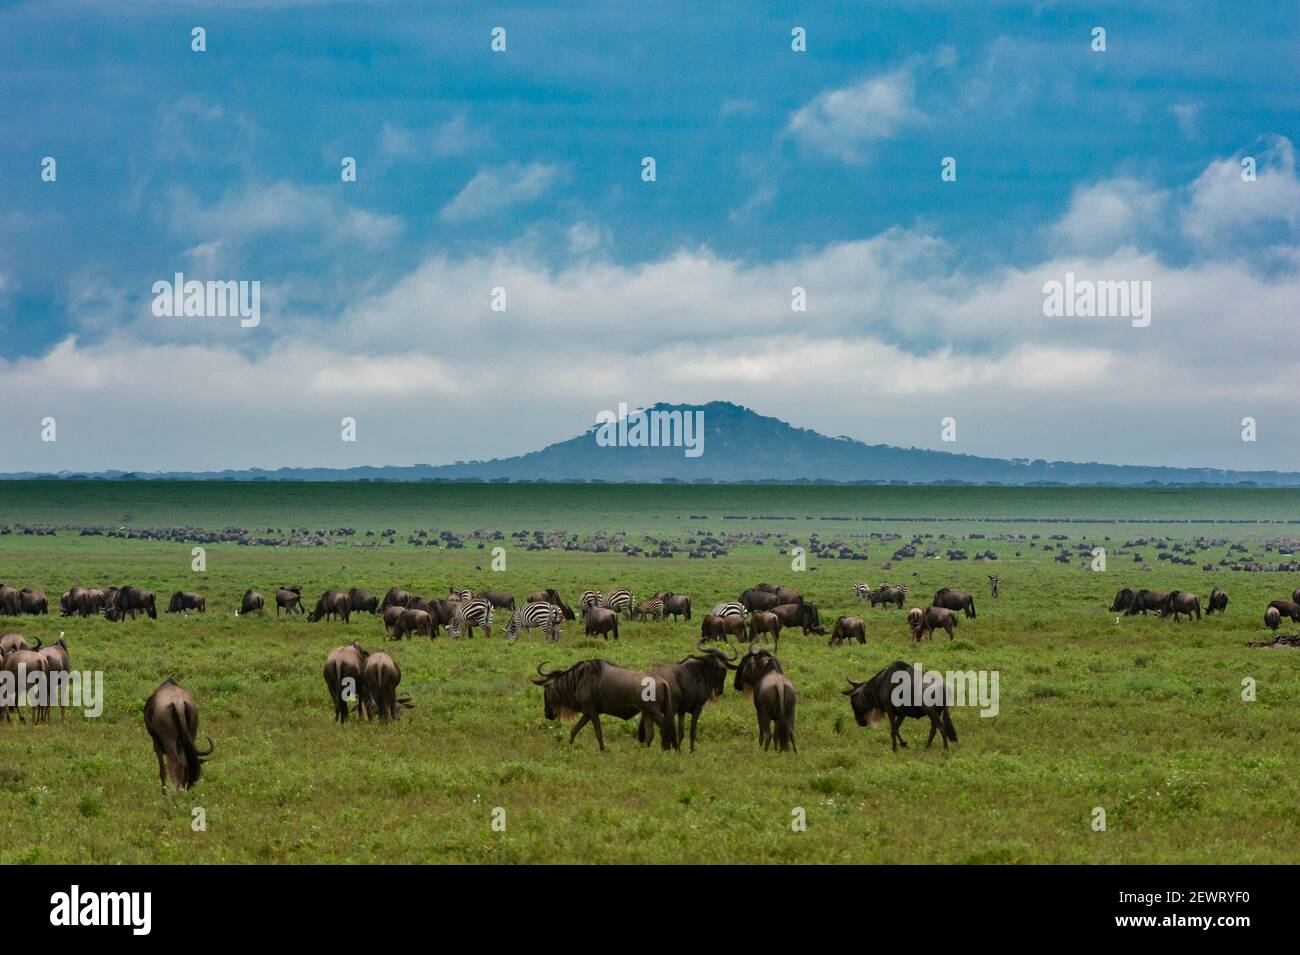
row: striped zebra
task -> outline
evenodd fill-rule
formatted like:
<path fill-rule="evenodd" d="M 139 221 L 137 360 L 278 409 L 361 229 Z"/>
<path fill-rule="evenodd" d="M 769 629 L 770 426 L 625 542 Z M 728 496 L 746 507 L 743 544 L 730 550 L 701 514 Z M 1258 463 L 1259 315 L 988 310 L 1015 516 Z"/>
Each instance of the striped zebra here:
<path fill-rule="evenodd" d="M 587 590 L 582 593 L 580 600 L 580 611 L 585 611 L 593 607 L 602 605 L 603 596 L 599 590 Z"/>
<path fill-rule="evenodd" d="M 991 586 L 991 595 L 995 598 L 1000 596 L 1000 586 L 1003 578 L 999 575 L 989 575 L 988 579 Z"/>
<path fill-rule="evenodd" d="M 632 592 L 626 589 L 617 589 L 606 595 L 601 603 L 602 607 L 612 610 L 616 613 L 626 612 L 630 620 L 636 605 L 635 597 Z"/>
<path fill-rule="evenodd" d="M 471 589 L 463 588 L 453 588 L 449 589 L 449 598 L 463 602 L 471 599 L 472 595 Z"/>
<path fill-rule="evenodd" d="M 722 617 L 735 616 L 745 617 L 746 611 L 744 605 L 738 602 L 724 602 L 715 606 L 713 610 L 713 615 Z"/>
<path fill-rule="evenodd" d="M 853 591 L 855 598 L 859 601 L 870 598 L 871 594 L 871 589 L 869 585 L 864 583 L 853 584 Z"/>
<path fill-rule="evenodd" d="M 644 601 L 637 605 L 633 613 L 634 618 L 659 620 L 663 619 L 665 607 L 664 600 L 655 598 Z"/>
<path fill-rule="evenodd" d="M 471 597 L 462 601 L 457 605 L 448 628 L 451 637 L 458 638 L 464 633 L 472 638 L 474 627 L 478 626 L 484 628 L 485 634 L 489 636 L 493 617 L 493 607 L 487 599 Z"/>
<path fill-rule="evenodd" d="M 504 637 L 509 640 L 518 639 L 520 629 L 530 632 L 535 628 L 541 627 L 546 637 L 557 642 L 562 634 L 560 628 L 563 615 L 559 607 L 546 603 L 525 603 L 512 614 L 504 629 Z"/>

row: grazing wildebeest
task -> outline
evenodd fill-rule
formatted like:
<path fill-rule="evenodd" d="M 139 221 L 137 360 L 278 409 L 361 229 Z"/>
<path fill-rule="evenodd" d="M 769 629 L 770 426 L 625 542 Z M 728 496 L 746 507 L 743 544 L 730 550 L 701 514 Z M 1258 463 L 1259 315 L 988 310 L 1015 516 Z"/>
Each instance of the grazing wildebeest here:
<path fill-rule="evenodd" d="M 0 614 L 14 616 L 20 615 L 20 598 L 19 591 L 11 586 L 0 584 Z"/>
<path fill-rule="evenodd" d="M 146 701 L 144 711 L 144 721 L 158 760 L 161 787 L 165 790 L 169 780 L 175 789 L 189 789 L 199 780 L 203 762 L 213 753 L 214 745 L 209 737 L 207 751 L 199 751 L 194 743 L 198 728 L 197 707 L 190 693 L 168 676 Z"/>
<path fill-rule="evenodd" d="M 783 673 L 776 657 L 766 650 L 752 646 L 735 670 L 734 688 L 753 697 L 759 728 L 759 743 L 766 752 L 774 739 L 779 752 L 791 749 L 796 753 L 795 724 L 796 694 L 793 684 Z"/>
<path fill-rule="evenodd" d="M 921 639 L 918 635 L 924 616 L 924 611 L 918 607 L 912 607 L 907 614 L 907 621 L 913 636 L 917 640 Z"/>
<path fill-rule="evenodd" d="M 618 614 L 613 611 L 593 605 L 582 612 L 585 626 L 584 635 L 589 636 L 600 633 L 607 641 L 611 632 L 615 640 L 619 639 L 619 621 Z"/>
<path fill-rule="evenodd" d="M 760 583 L 755 585 L 752 589 L 759 591 L 771 593 L 775 594 L 779 588 L 779 586 L 768 583 Z"/>
<path fill-rule="evenodd" d="M 856 722 L 865 728 L 885 716 L 889 719 L 892 749 L 896 752 L 899 744 L 906 748 L 907 742 L 900 737 L 899 728 L 905 718 L 930 718 L 931 728 L 927 748 L 931 745 L 936 734 L 941 735 L 946 750 L 950 741 L 957 743 L 957 736 L 950 717 L 947 689 L 938 673 L 923 673 L 918 692 L 914 668 L 901 661 L 895 661 L 866 682 L 858 682 L 848 678 L 850 689 L 842 692 L 849 696 Z"/>
<path fill-rule="evenodd" d="M 1229 598 L 1225 591 L 1220 588 L 1214 587 L 1208 599 L 1207 604 L 1206 616 L 1210 616 L 1215 612 L 1226 613 L 1226 608 L 1229 602 Z"/>
<path fill-rule="evenodd" d="M 826 632 L 820 624 L 819 612 L 815 606 L 806 602 L 781 604 L 770 611 L 780 618 L 784 627 L 800 627 L 805 636 L 812 632 L 825 636 Z"/>
<path fill-rule="evenodd" d="M 431 601 L 418 596 L 412 596 L 408 603 L 404 605 L 406 609 L 421 610 L 429 613 L 431 605 Z"/>
<path fill-rule="evenodd" d="M 351 612 L 364 612 L 374 614 L 378 612 L 379 604 L 379 598 L 373 593 L 354 587 L 349 589 L 348 594 L 349 603 Z"/>
<path fill-rule="evenodd" d="M 1194 613 L 1197 620 L 1201 618 L 1200 600 L 1197 595 L 1187 592 L 1170 592 L 1166 598 L 1161 610 L 1161 617 L 1172 615 L 1177 623 L 1181 614 L 1185 614 L 1190 620 Z"/>
<path fill-rule="evenodd" d="M 383 722 L 399 719 L 402 708 L 413 708 L 409 694 L 399 698 L 396 691 L 402 677 L 400 667 L 387 651 L 381 650 L 369 655 L 366 659 L 362 677 L 363 686 L 362 699 L 362 709 L 368 721 L 377 713 Z"/>
<path fill-rule="evenodd" d="M 495 608 L 516 610 L 516 603 L 514 595 L 505 592 L 488 590 L 478 592 L 477 596 L 487 599 Z"/>
<path fill-rule="evenodd" d="M 784 586 L 778 586 L 775 591 L 778 600 L 778 604 L 795 604 L 804 602 L 804 599 L 800 592 L 791 588 Z"/>
<path fill-rule="evenodd" d="M 650 672 L 654 675 L 663 677 L 671 686 L 677 719 L 677 739 L 685 737 L 685 720 L 687 713 L 691 715 L 690 740 L 690 751 L 694 752 L 698 717 L 706 704 L 716 699 L 724 692 L 727 672 L 735 669 L 736 650 L 728 654 L 716 648 L 707 648 L 697 645 L 702 655 L 692 655 L 673 665 L 654 668 Z M 647 744 L 653 740 L 654 729 L 642 716 L 638 728 L 638 739 Z"/>
<path fill-rule="evenodd" d="M 167 611 L 169 613 L 178 613 L 191 610 L 202 613 L 206 611 L 206 604 L 204 596 L 198 593 L 177 591 L 171 597 Z"/>
<path fill-rule="evenodd" d="M 702 619 L 701 634 L 701 640 L 711 640 L 728 641 L 733 634 L 738 642 L 744 638 L 747 627 L 746 618 L 742 615 L 723 615 L 709 614 Z"/>
<path fill-rule="evenodd" d="M 934 629 L 943 629 L 948 635 L 950 640 L 953 639 L 953 630 L 958 624 L 958 618 L 952 610 L 943 607 L 929 606 L 923 612 L 919 626 L 913 630 L 913 636 L 918 642 L 926 637 L 933 638 Z"/>
<path fill-rule="evenodd" d="M 401 611 L 391 631 L 394 638 L 399 640 L 411 634 L 416 633 L 427 636 L 432 640 L 435 635 L 435 625 L 431 616 L 426 610 L 407 608 L 396 608 Z"/>
<path fill-rule="evenodd" d="M 751 643 L 756 643 L 760 634 L 767 633 L 772 635 L 774 643 L 773 652 L 779 652 L 779 639 L 783 624 L 782 618 L 772 611 L 755 611 L 750 615 L 747 637 Z"/>
<path fill-rule="evenodd" d="M 405 590 L 397 587 L 391 587 L 385 596 L 381 604 L 381 609 L 396 605 L 405 607 L 412 598 L 412 594 Z"/>
<path fill-rule="evenodd" d="M 95 616 L 103 612 L 107 604 L 107 596 L 104 590 L 95 588 L 73 587 L 62 596 L 61 601 L 62 615 L 69 616 L 76 615 L 84 617 Z"/>
<path fill-rule="evenodd" d="M 1141 589 L 1134 594 L 1133 600 L 1125 615 L 1135 615 L 1139 613 L 1145 616 L 1148 611 L 1162 612 L 1165 603 L 1169 595 L 1165 592 L 1158 592 Z"/>
<path fill-rule="evenodd" d="M 839 616 L 834 624 L 828 642 L 828 646 L 834 646 L 846 641 L 851 642 L 855 640 L 860 644 L 865 644 L 865 623 L 861 618 L 850 616 Z"/>
<path fill-rule="evenodd" d="M 53 643 L 42 647 L 38 647 L 38 652 L 45 658 L 47 666 L 47 674 L 67 674 L 71 673 L 70 656 L 64 637 L 60 635 L 59 639 Z M 50 692 L 51 698 L 49 702 L 59 706 L 61 720 L 65 718 L 66 709 L 64 704 L 68 701 L 66 696 L 55 694 L 63 692 L 55 686 L 53 678 L 50 682 Z"/>
<path fill-rule="evenodd" d="M 17 650 L 39 649 L 40 645 L 40 641 L 37 637 L 37 648 L 31 647 L 21 635 L 14 633 L 4 633 L 0 635 L 0 657 Z"/>
<path fill-rule="evenodd" d="M 262 614 L 264 607 L 264 599 L 262 594 L 256 590 L 248 589 L 242 597 L 241 603 L 240 614 L 247 614 L 254 611 Z"/>
<path fill-rule="evenodd" d="M 1279 628 L 1281 621 L 1281 614 L 1276 607 L 1271 606 L 1266 609 L 1264 617 L 1264 625 L 1270 630 L 1275 631 Z"/>
<path fill-rule="evenodd" d="M 19 608 L 21 613 L 31 615 L 48 615 L 48 602 L 45 594 L 38 589 L 25 587 L 19 593 Z"/>
<path fill-rule="evenodd" d="M 1127 612 L 1132 605 L 1135 595 L 1135 591 L 1127 587 L 1120 590 L 1117 594 L 1110 608 L 1110 612 Z"/>
<path fill-rule="evenodd" d="M 968 619 L 975 618 L 976 614 L 973 596 L 967 592 L 953 590 L 949 588 L 942 588 L 936 592 L 931 605 L 955 611 L 963 611 Z"/>
<path fill-rule="evenodd" d="M 395 628 L 400 625 L 401 618 L 406 608 L 400 605 L 392 605 L 383 609 L 382 614 L 382 618 L 386 633 L 390 637 L 392 636 Z"/>
<path fill-rule="evenodd" d="M 602 752 L 605 748 L 599 715 L 606 714 L 625 720 L 639 714 L 660 730 L 662 749 L 680 749 L 675 726 L 675 702 L 671 685 L 661 676 L 621 667 L 600 658 L 580 662 L 565 670 L 544 671 L 542 663 L 536 668 L 540 678 L 531 681 L 544 689 L 544 718 L 554 720 L 576 715 L 580 717 L 570 733 L 570 746 L 582 727 L 591 721 Z"/>
<path fill-rule="evenodd" d="M 156 596 L 151 590 L 129 586 L 124 586 L 118 590 L 117 597 L 113 607 L 118 615 L 116 619 L 120 621 L 128 615 L 134 620 L 140 612 L 144 612 L 152 619 L 156 619 Z"/>
<path fill-rule="evenodd" d="M 870 606 L 874 607 L 878 606 L 882 608 L 889 604 L 895 604 L 898 609 L 902 609 L 908 588 L 903 585 L 892 586 L 882 583 L 877 589 L 869 594 Z"/>
<path fill-rule="evenodd" d="M 565 620 L 575 620 L 576 616 L 572 608 L 563 601 L 555 588 L 548 588 L 544 590 L 532 593 L 528 599 L 528 603 L 549 603 L 560 607 Z"/>
<path fill-rule="evenodd" d="M 1277 609 L 1282 616 L 1288 617 L 1294 622 L 1300 622 L 1300 604 L 1294 601 L 1280 600 L 1275 600 L 1270 602 L 1269 607 Z"/>
<path fill-rule="evenodd" d="M 36 649 L 15 649 L 6 653 L 0 663 L 0 671 L 11 675 L 0 684 L 6 697 L 0 705 L 5 721 L 11 720 L 13 713 L 17 712 L 20 722 L 26 722 L 19 705 L 25 702 L 31 713 L 33 726 L 48 720 L 48 662 L 39 650 L 39 640 Z"/>
<path fill-rule="evenodd" d="M 775 593 L 760 591 L 751 588 L 742 592 L 738 601 L 748 612 L 771 610 L 782 602 Z"/>
<path fill-rule="evenodd" d="M 331 619 L 336 616 L 341 617 L 344 623 L 350 623 L 350 604 L 346 593 L 330 590 L 323 593 L 314 609 L 307 617 L 308 622 L 316 622 L 327 618 Z"/>
<path fill-rule="evenodd" d="M 680 594 L 671 594 L 664 599 L 664 608 L 665 616 L 671 616 L 675 619 L 682 617 L 687 621 L 691 620 L 691 599 L 688 595 Z"/>
<path fill-rule="evenodd" d="M 336 648 L 329 653 L 323 673 L 334 709 L 335 721 L 346 723 L 349 715 L 349 703 L 361 700 L 363 689 L 362 679 L 368 654 L 356 640 L 348 645 Z"/>
<path fill-rule="evenodd" d="M 300 614 L 306 613 L 301 601 L 301 587 L 296 587 L 278 588 L 275 595 L 276 607 L 276 615 L 279 619 L 282 609 L 286 617 L 291 613 L 296 612 Z M 260 605 L 257 609 L 261 609 Z"/>

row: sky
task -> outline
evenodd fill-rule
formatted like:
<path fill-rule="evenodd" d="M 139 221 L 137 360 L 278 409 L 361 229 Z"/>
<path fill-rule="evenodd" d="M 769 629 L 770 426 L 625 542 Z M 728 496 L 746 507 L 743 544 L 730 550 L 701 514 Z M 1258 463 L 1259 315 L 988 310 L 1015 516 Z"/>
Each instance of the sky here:
<path fill-rule="evenodd" d="M 1300 384 L 1300 85 L 1296 81 L 1300 10 L 1294 3 L 589 3 L 505 4 L 38 0 L 0 6 L 0 471 L 171 470 L 442 463 L 519 454 L 580 433 L 621 403 L 734 401 L 801 426 L 867 441 L 991 456 L 1300 471 L 1296 418 Z M 154 285 L 179 273 L 188 280 L 260 282 L 259 320 L 156 314 Z M 1045 287 L 1068 278 L 1149 288 L 1150 318 L 1044 315 Z M 341 440 L 343 418 L 355 419 L 355 441 Z"/>

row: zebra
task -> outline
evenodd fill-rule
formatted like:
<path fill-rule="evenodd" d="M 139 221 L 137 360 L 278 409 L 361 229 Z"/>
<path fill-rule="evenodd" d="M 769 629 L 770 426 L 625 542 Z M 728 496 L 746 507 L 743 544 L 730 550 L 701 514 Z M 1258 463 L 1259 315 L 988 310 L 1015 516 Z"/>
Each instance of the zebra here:
<path fill-rule="evenodd" d="M 1000 586 L 1003 578 L 999 575 L 989 575 L 988 577 L 991 587 L 991 595 L 995 598 L 1000 596 Z"/>
<path fill-rule="evenodd" d="M 715 606 L 713 610 L 713 615 L 722 617 L 733 616 L 738 616 L 742 617 L 746 616 L 746 610 L 743 604 L 736 602 L 724 602 Z"/>
<path fill-rule="evenodd" d="M 605 596 L 601 603 L 602 607 L 612 610 L 617 613 L 626 611 L 630 620 L 636 604 L 635 598 L 631 591 L 626 589 L 619 589 L 611 592 Z"/>
<path fill-rule="evenodd" d="M 855 598 L 859 601 L 870 598 L 872 592 L 870 586 L 865 583 L 853 584 L 853 591 Z"/>
<path fill-rule="evenodd" d="M 644 601 L 637 605 L 633 613 L 633 617 L 639 617 L 642 619 L 652 619 L 656 621 L 663 619 L 665 606 L 663 600 L 655 598 Z"/>
<path fill-rule="evenodd" d="M 471 599 L 472 595 L 471 591 L 466 588 L 456 588 L 454 587 L 449 590 L 449 598 L 463 602 Z"/>
<path fill-rule="evenodd" d="M 521 629 L 531 632 L 535 627 L 542 627 L 545 637 L 558 642 L 561 632 L 560 627 L 563 615 L 559 607 L 546 603 L 525 603 L 515 611 L 505 626 L 503 633 L 506 639 L 513 640 L 517 639 Z"/>
<path fill-rule="evenodd" d="M 603 597 L 600 591 L 596 590 L 587 590 L 582 593 L 580 600 L 580 611 L 585 611 L 593 607 L 602 605 Z"/>
<path fill-rule="evenodd" d="M 451 637 L 459 638 L 463 632 L 472 637 L 474 627 L 481 626 L 486 634 L 490 634 L 493 615 L 492 604 L 484 598 L 471 597 L 462 601 L 457 605 L 448 628 Z"/>

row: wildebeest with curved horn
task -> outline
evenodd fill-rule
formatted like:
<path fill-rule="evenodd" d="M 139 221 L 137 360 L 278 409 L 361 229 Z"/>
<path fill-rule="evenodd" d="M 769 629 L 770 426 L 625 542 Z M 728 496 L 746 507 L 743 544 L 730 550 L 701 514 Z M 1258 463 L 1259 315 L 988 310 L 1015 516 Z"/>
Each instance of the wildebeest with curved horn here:
<path fill-rule="evenodd" d="M 947 689 L 938 673 L 923 673 L 918 688 L 914 669 L 905 662 L 895 661 L 867 681 L 858 682 L 846 677 L 851 688 L 842 692 L 849 697 L 858 726 L 867 727 L 885 717 L 889 719 L 892 749 L 896 752 L 900 743 L 904 748 L 908 745 L 898 732 L 903 719 L 929 717 L 931 726 L 927 749 L 937 733 L 942 736 L 944 748 L 948 748 L 949 741 L 957 743 L 957 736 L 950 717 Z"/>
<path fill-rule="evenodd" d="M 294 612 L 301 614 L 306 613 L 301 601 L 301 587 L 296 587 L 278 588 L 275 595 L 277 620 L 283 610 L 285 617 Z"/>
<path fill-rule="evenodd" d="M 177 591 L 172 595 L 166 613 L 180 613 L 191 609 L 202 614 L 206 609 L 206 604 L 204 596 L 196 592 L 189 592 Z"/>
<path fill-rule="evenodd" d="M 335 721 L 347 723 L 349 711 L 349 703 L 362 701 L 363 687 L 362 679 L 368 654 L 356 640 L 348 645 L 336 648 L 328 654 L 323 673 L 334 709 Z"/>
<path fill-rule="evenodd" d="M 1181 614 L 1186 615 L 1190 621 L 1194 613 L 1196 620 L 1201 620 L 1201 609 L 1199 597 L 1195 594 L 1187 592 L 1170 592 L 1166 598 L 1161 610 L 1161 616 L 1166 617 L 1172 615 L 1177 623 Z"/>
<path fill-rule="evenodd" d="M 795 730 L 796 693 L 793 684 L 783 673 L 776 657 L 767 650 L 752 646 L 735 669 L 734 688 L 752 696 L 759 726 L 759 742 L 765 752 L 774 740 L 778 751 L 792 750 L 797 753 Z"/>
<path fill-rule="evenodd" d="M 254 611 L 262 614 L 264 607 L 264 599 L 262 594 L 256 590 L 248 589 L 242 597 L 241 603 L 240 614 L 247 614 Z"/>
<path fill-rule="evenodd" d="M 350 605 L 347 593 L 331 590 L 327 590 L 321 595 L 315 608 L 307 617 L 308 622 L 317 622 L 323 619 L 341 617 L 344 623 L 350 623 Z"/>
<path fill-rule="evenodd" d="M 531 681 L 543 689 L 545 719 L 555 720 L 573 716 L 579 717 L 569 736 L 570 746 L 587 721 L 592 723 L 601 752 L 605 750 L 600 715 L 607 714 L 624 720 L 639 714 L 660 730 L 662 749 L 680 749 L 675 726 L 675 703 L 671 686 L 663 677 L 618 666 L 602 659 L 592 659 L 577 663 L 567 669 L 546 671 L 540 663 L 537 668 L 539 678 Z"/>
<path fill-rule="evenodd" d="M 1123 612 L 1127 613 L 1132 605 L 1135 595 L 1135 590 L 1126 587 L 1119 591 L 1109 609 L 1112 612 Z"/>
<path fill-rule="evenodd" d="M 146 701 L 144 711 L 144 721 L 158 760 L 161 786 L 165 790 L 169 780 L 175 789 L 189 789 L 199 780 L 203 762 L 213 753 L 214 745 L 209 737 L 207 751 L 199 751 L 194 743 L 198 728 L 197 707 L 191 694 L 168 676 Z"/>
<path fill-rule="evenodd" d="M 973 595 L 968 592 L 954 590 L 946 587 L 937 591 L 932 602 L 932 606 L 942 607 L 954 611 L 962 611 L 969 620 L 975 618 L 976 614 Z"/>
<path fill-rule="evenodd" d="M 369 721 L 377 712 L 382 722 L 400 719 L 401 709 L 414 707 L 409 695 L 397 697 L 397 688 L 401 680 L 401 671 L 396 661 L 387 651 L 381 650 L 369 655 L 366 660 L 362 676 L 363 682 L 363 712 Z"/>
<path fill-rule="evenodd" d="M 828 642 L 828 646 L 834 646 L 846 641 L 851 643 L 855 640 L 860 644 L 865 644 L 865 623 L 861 618 L 850 616 L 839 616 L 834 624 Z"/>
<path fill-rule="evenodd" d="M 1207 601 L 1206 617 L 1212 615 L 1217 611 L 1221 613 L 1226 613 L 1226 608 L 1229 602 L 1229 598 L 1225 591 L 1220 588 L 1214 587 Z"/>
<path fill-rule="evenodd" d="M 674 707 L 677 715 L 677 739 L 685 737 L 685 719 L 688 712 L 691 718 L 690 735 L 690 751 L 694 752 L 698 718 L 706 704 L 718 698 L 724 692 L 728 670 L 734 670 L 737 653 L 734 649 L 728 654 L 717 648 L 705 648 L 701 643 L 696 646 L 701 654 L 689 656 L 676 664 L 654 668 L 650 672 L 665 679 L 672 686 Z M 654 729 L 642 716 L 638 728 L 638 739 L 647 743 L 652 742 Z"/>

